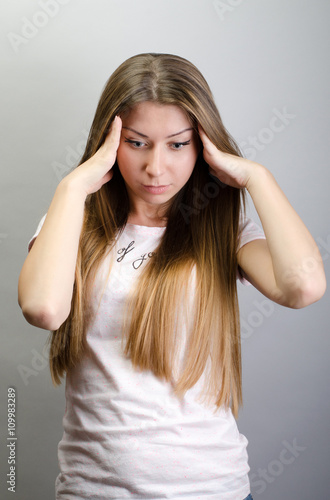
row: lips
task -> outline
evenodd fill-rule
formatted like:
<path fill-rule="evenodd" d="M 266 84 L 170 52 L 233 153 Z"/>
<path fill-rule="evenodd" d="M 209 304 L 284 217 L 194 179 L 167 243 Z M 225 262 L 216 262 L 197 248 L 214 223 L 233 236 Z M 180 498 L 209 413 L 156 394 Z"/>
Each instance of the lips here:
<path fill-rule="evenodd" d="M 143 185 L 143 188 L 147 191 L 153 194 L 161 194 L 165 192 L 169 187 L 169 185 L 156 186 L 152 185 Z"/>

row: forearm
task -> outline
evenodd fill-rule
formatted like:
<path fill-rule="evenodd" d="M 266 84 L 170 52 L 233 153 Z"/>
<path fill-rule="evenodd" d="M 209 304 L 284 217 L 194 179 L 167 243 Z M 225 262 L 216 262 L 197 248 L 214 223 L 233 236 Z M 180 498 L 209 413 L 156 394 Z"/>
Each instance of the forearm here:
<path fill-rule="evenodd" d="M 20 274 L 18 288 L 18 298 L 19 304 L 27 321 L 35 326 L 51 330 L 59 327 L 67 317 L 70 311 L 79 241 L 82 226 L 86 194 L 76 187 L 66 178 L 61 181 L 56 190 L 43 226 L 32 247 L 24 263 Z"/>
<path fill-rule="evenodd" d="M 317 246 L 312 236 L 281 190 L 272 174 L 261 165 L 257 164 L 247 184 L 247 189 L 252 199 L 261 221 L 266 237 L 271 257 L 275 281 L 278 288 L 284 296 L 291 297 L 295 300 L 305 300 L 303 296 L 314 292 L 316 286 L 320 289 L 325 286 L 324 270 L 321 256 Z"/>

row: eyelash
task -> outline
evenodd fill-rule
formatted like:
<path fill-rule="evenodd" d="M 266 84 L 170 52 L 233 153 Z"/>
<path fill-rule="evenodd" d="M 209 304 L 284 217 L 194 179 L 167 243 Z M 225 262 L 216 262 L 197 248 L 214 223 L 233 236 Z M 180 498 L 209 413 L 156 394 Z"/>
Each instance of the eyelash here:
<path fill-rule="evenodd" d="M 178 148 L 173 148 L 173 149 L 178 151 L 182 149 L 183 146 L 184 146 L 189 145 L 191 141 L 190 140 L 183 142 L 176 142 L 171 144 L 177 146 L 182 146 L 182 147 Z M 135 145 L 134 147 L 137 149 L 141 149 L 141 147 L 137 147 L 136 144 L 146 144 L 141 141 L 136 141 L 128 139 L 125 139 L 125 142 L 131 144 Z"/>

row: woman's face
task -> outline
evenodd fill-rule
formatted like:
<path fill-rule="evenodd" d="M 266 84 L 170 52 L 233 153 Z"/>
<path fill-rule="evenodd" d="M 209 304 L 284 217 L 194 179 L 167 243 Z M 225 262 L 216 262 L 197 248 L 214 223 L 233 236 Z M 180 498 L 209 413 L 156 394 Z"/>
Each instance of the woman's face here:
<path fill-rule="evenodd" d="M 199 151 L 199 144 L 198 137 L 186 115 L 180 108 L 174 105 L 162 105 L 151 102 L 143 102 L 135 106 L 127 116 L 122 118 L 123 124 L 120 143 L 117 153 L 117 161 L 119 169 L 124 179 L 130 200 L 131 212 L 137 219 L 154 219 L 159 208 L 173 197 L 186 183 L 192 174 Z"/>

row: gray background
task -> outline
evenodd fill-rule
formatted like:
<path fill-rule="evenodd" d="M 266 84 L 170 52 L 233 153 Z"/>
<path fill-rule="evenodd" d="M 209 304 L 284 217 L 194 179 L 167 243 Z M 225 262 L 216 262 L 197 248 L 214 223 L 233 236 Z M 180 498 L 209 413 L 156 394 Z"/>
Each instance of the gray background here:
<path fill-rule="evenodd" d="M 48 332 L 30 326 L 24 319 L 17 304 L 17 279 L 27 252 L 27 243 L 47 209 L 59 181 L 79 159 L 103 85 L 110 75 L 123 60 L 137 53 L 153 51 L 179 54 L 195 63 L 209 82 L 225 124 L 247 155 L 266 166 L 273 174 L 318 243 L 328 276 L 330 259 L 328 134 L 329 130 L 329 25 L 330 3 L 326 0 L 227 0 L 215 2 L 211 0 L 92 0 L 1 2 L 1 141 L 1 213 L 0 236 L 1 272 L 1 450 L 1 498 L 44 500 L 54 498 L 54 482 L 58 473 L 57 445 L 62 435 L 62 419 L 65 409 L 64 384 L 56 390 L 52 385 L 47 364 L 42 357 Z M 243 352 L 244 406 L 238 422 L 239 429 L 248 439 L 251 488 L 254 499 L 273 500 L 279 498 L 294 500 L 329 499 L 329 471 L 329 292 L 317 303 L 301 310 L 292 310 L 275 305 L 253 288 L 239 285 L 242 324 Z M 6 493 L 7 454 L 6 441 L 6 395 L 8 386 L 16 388 L 18 401 L 17 494 Z M 275 119 L 279 113 L 288 113 L 290 118 Z"/>

